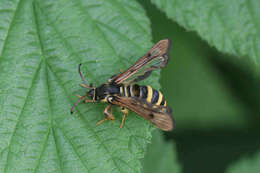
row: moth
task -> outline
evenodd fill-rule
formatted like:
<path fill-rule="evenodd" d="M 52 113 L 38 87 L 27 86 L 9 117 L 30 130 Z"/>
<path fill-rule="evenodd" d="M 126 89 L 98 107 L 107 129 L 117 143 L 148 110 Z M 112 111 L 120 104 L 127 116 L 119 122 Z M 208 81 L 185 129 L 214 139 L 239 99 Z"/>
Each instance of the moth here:
<path fill-rule="evenodd" d="M 108 103 L 108 104 L 104 111 L 105 118 L 97 122 L 97 126 L 98 125 L 107 120 L 113 120 L 115 119 L 111 111 L 111 107 L 114 105 L 121 107 L 120 111 L 124 114 L 123 115 L 120 126 L 122 128 L 127 115 L 130 110 L 141 116 L 145 119 L 149 121 L 157 127 L 165 131 L 171 131 L 174 127 L 174 122 L 171 109 L 168 107 L 164 97 L 161 92 L 155 89 L 148 85 L 141 85 L 135 84 L 138 82 L 150 76 L 151 72 L 154 70 L 162 68 L 166 66 L 169 59 L 168 52 L 170 45 L 170 39 L 163 39 L 157 43 L 143 56 L 136 62 L 126 70 L 123 72 L 116 74 L 109 78 L 107 82 L 97 87 L 93 87 L 92 84 L 88 85 L 83 76 L 80 69 L 81 65 L 79 63 L 78 69 L 82 82 L 81 86 L 85 88 L 89 89 L 84 96 L 79 96 L 79 98 L 73 105 L 71 109 L 71 115 L 73 112 L 75 107 L 80 101 L 84 101 L 85 103 L 94 102 L 104 102 Z"/>

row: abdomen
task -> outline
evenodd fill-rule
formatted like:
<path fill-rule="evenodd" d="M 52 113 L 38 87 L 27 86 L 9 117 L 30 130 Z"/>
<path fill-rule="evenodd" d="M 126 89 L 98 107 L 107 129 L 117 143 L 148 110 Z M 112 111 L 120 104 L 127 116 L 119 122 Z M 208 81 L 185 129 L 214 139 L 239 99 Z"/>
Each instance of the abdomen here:
<path fill-rule="evenodd" d="M 134 85 L 124 85 L 120 86 L 120 94 L 121 96 L 130 97 L 137 97 L 145 100 L 149 103 L 150 103 L 154 105 L 159 105 L 166 106 L 166 102 L 161 92 L 154 89 L 147 85 L 142 85 L 140 86 L 136 84 L 132 84 Z"/>

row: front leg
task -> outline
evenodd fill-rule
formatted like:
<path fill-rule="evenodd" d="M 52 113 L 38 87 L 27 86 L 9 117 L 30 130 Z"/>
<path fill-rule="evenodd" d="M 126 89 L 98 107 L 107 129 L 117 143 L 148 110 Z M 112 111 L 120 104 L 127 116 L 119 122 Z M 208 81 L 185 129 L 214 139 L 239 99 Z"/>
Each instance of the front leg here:
<path fill-rule="evenodd" d="M 114 120 L 115 119 L 111 112 L 110 111 L 112 105 L 109 104 L 105 109 L 104 112 L 105 118 L 104 119 L 97 122 L 96 125 L 100 125 L 102 123 L 107 120 Z"/>
<path fill-rule="evenodd" d="M 84 100 L 84 103 L 93 103 L 97 101 L 95 100 L 86 100 L 88 99 Z M 77 95 L 78 98 L 81 98 L 86 96 Z"/>

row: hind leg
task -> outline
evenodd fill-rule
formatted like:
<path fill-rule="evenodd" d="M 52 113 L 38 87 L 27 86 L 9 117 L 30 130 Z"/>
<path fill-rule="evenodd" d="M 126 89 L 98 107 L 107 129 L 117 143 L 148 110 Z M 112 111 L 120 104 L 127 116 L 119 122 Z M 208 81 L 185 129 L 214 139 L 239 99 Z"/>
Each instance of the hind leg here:
<path fill-rule="evenodd" d="M 129 112 L 128 109 L 124 108 L 126 107 L 121 107 L 121 110 L 120 110 L 123 114 L 122 120 L 120 126 L 120 128 L 122 128 L 124 124 L 126 117 L 126 116 Z"/>

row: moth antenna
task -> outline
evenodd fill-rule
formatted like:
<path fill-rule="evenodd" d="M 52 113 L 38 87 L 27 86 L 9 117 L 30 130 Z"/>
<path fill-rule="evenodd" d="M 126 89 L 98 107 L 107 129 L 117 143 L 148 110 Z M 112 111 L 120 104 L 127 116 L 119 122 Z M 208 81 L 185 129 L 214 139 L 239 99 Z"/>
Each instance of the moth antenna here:
<path fill-rule="evenodd" d="M 81 64 L 79 64 L 78 69 L 78 71 L 80 75 L 81 79 L 83 82 L 82 86 L 89 89 L 93 88 L 91 84 L 90 87 L 85 80 L 81 72 Z"/>
<path fill-rule="evenodd" d="M 87 96 L 82 96 L 75 102 L 74 103 L 71 109 L 70 113 L 73 114 L 75 108 L 78 103 L 86 97 Z"/>

